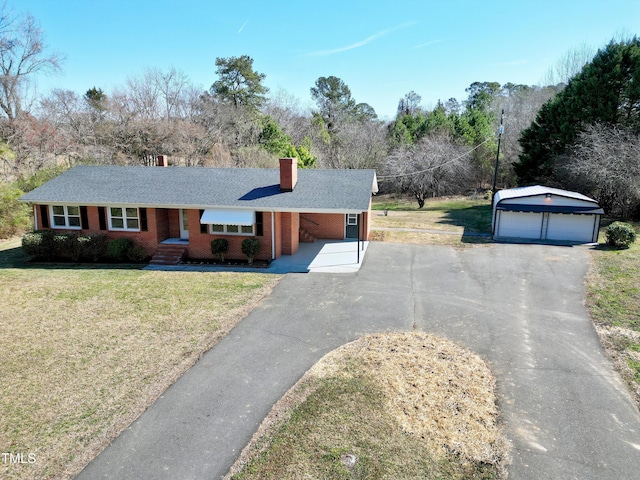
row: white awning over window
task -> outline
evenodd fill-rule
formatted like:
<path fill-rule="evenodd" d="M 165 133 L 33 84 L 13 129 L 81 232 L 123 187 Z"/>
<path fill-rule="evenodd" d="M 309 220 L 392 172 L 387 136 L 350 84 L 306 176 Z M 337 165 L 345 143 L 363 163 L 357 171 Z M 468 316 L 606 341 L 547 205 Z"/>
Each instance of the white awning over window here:
<path fill-rule="evenodd" d="M 205 209 L 200 220 L 200 224 L 217 224 L 240 225 L 253 225 L 255 222 L 255 211 L 224 209 Z"/>

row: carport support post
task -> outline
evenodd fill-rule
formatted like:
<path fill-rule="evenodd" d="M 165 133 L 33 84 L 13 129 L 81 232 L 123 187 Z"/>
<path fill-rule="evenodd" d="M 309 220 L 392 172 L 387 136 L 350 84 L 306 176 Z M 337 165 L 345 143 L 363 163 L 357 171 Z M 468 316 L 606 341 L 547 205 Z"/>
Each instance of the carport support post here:
<path fill-rule="evenodd" d="M 360 262 L 360 228 L 358 228 L 357 231 L 357 241 L 356 245 L 357 251 L 357 264 L 361 263 Z"/>

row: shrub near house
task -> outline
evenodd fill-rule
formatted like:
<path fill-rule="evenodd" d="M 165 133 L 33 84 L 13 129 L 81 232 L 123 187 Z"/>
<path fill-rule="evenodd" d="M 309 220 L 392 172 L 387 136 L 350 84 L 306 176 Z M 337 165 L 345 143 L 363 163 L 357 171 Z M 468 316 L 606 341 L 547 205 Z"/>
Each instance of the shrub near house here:
<path fill-rule="evenodd" d="M 636 233 L 632 225 L 624 222 L 614 222 L 605 229 L 606 244 L 615 248 L 628 248 L 636 241 Z"/>
<path fill-rule="evenodd" d="M 260 251 L 260 242 L 258 238 L 252 237 L 253 238 L 248 238 L 242 241 L 241 248 L 243 253 L 247 256 L 248 262 L 251 266 L 255 257 Z"/>
<path fill-rule="evenodd" d="M 224 262 L 225 258 L 225 255 L 228 250 L 229 244 L 228 240 L 225 238 L 217 238 L 211 241 L 211 252 L 219 258 L 220 262 Z"/>
<path fill-rule="evenodd" d="M 22 247 L 25 253 L 39 260 L 70 260 L 76 262 L 96 262 L 103 260 L 118 262 L 142 262 L 148 258 L 143 247 L 126 238 L 119 239 L 108 242 L 106 236 L 102 234 L 90 233 L 85 235 L 71 232 L 59 233 L 49 230 L 43 230 L 25 234 L 22 239 Z"/>

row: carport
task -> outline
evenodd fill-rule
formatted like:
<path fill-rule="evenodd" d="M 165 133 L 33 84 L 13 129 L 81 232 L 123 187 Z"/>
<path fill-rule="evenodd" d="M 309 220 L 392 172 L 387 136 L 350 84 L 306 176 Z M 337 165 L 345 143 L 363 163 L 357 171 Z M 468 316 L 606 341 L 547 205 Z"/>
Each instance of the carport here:
<path fill-rule="evenodd" d="M 492 233 L 495 239 L 514 238 L 531 240 L 566 241 L 589 243 L 597 241 L 600 219 L 604 211 L 595 200 L 576 192 L 537 185 L 501 190 L 495 194 L 493 202 Z"/>

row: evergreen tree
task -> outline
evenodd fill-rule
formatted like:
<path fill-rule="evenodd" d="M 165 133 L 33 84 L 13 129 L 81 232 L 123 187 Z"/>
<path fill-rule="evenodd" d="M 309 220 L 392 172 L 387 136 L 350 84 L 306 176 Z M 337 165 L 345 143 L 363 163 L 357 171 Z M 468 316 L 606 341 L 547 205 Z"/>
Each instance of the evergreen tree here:
<path fill-rule="evenodd" d="M 217 68 L 216 72 L 219 78 L 211 87 L 210 91 L 220 99 L 233 105 L 236 109 L 241 106 L 258 109 L 263 105 L 266 100 L 265 94 L 270 90 L 262 84 L 267 75 L 253 71 L 253 59 L 247 55 L 244 55 L 239 57 L 217 58 L 216 63 Z"/>
<path fill-rule="evenodd" d="M 566 153 L 576 142 L 580 133 L 588 126 L 597 123 L 623 126 L 638 134 L 640 130 L 640 39 L 635 38 L 617 43 L 612 41 L 603 49 L 599 50 L 595 57 L 569 83 L 565 89 L 541 108 L 533 124 L 522 133 L 519 141 L 522 147 L 521 159 L 514 166 L 520 184 L 549 181 L 562 185 L 564 180 L 557 177 L 554 169 L 555 159 Z"/>

